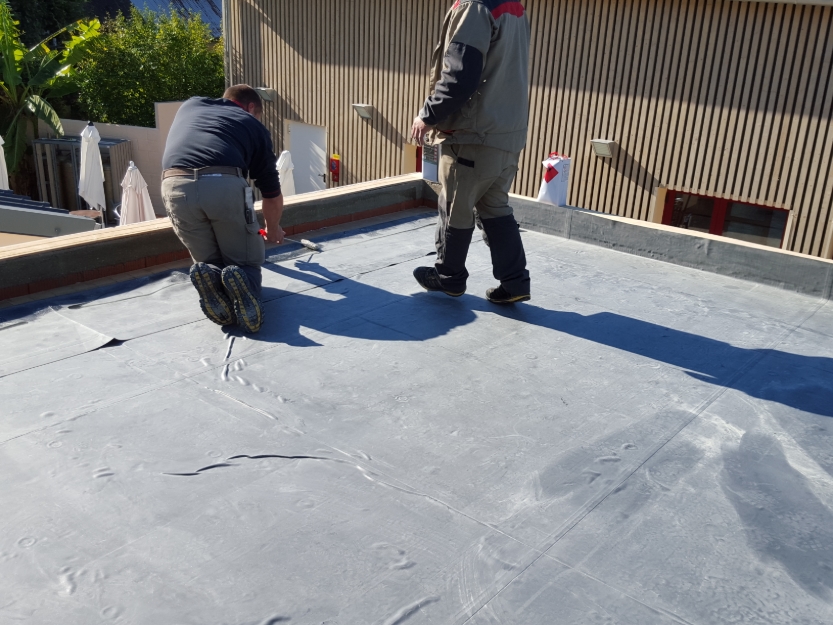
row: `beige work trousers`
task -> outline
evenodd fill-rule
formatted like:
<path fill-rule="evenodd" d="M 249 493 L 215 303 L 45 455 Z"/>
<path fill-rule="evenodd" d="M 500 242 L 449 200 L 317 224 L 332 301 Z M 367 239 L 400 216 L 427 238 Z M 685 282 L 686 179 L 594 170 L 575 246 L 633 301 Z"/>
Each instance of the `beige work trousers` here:
<path fill-rule="evenodd" d="M 519 153 L 513 153 L 486 146 L 476 145 L 454 145 L 443 143 L 439 171 L 439 179 L 448 213 L 446 226 L 459 229 L 467 229 L 475 226 L 474 207 L 481 219 L 503 217 L 514 214 L 509 204 L 509 191 L 518 171 Z"/>
<path fill-rule="evenodd" d="M 241 267 L 259 291 L 260 284 L 260 267 L 265 261 L 265 243 L 259 232 L 260 226 L 252 210 L 252 223 L 246 223 L 245 189 L 249 186 L 243 177 L 224 176 L 205 176 L 195 179 L 188 177 L 172 177 L 162 180 L 162 196 L 167 211 L 177 235 L 186 247 L 195 262 L 201 262 L 220 268 L 231 265 Z"/>

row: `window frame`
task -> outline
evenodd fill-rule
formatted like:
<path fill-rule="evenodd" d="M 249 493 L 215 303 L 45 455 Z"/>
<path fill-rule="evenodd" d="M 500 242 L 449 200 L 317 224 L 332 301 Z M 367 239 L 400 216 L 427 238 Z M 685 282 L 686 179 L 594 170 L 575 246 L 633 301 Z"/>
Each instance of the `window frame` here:
<path fill-rule="evenodd" d="M 787 219 L 778 248 L 772 249 L 783 249 L 785 240 L 790 227 L 790 210 L 782 208 L 773 207 L 740 200 L 732 200 L 699 193 L 692 193 L 667 189 L 665 199 L 662 221 L 663 225 L 671 226 L 673 215 L 674 205 L 679 195 L 684 195 L 712 200 L 714 204 L 709 230 L 710 234 L 733 240 L 743 240 L 725 236 L 723 233 L 730 203 L 738 202 L 762 209 L 787 213 Z"/>

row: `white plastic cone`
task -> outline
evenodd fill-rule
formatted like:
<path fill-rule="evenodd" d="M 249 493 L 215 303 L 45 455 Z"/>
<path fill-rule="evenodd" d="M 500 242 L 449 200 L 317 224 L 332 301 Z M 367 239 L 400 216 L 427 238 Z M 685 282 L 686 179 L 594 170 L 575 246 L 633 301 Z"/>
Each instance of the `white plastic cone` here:
<path fill-rule="evenodd" d="M 132 161 L 121 184 L 123 191 L 122 196 L 120 225 L 124 225 L 156 219 L 148 191 L 148 186 L 136 165 Z"/>

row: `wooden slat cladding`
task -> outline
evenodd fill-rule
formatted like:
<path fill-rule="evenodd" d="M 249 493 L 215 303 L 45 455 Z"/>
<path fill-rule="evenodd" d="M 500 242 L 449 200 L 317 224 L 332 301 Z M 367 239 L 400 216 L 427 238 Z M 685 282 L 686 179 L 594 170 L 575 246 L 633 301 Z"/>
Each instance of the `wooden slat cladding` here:
<path fill-rule="evenodd" d="M 786 249 L 819 256 L 833 228 L 833 179 L 830 175 L 833 153 L 833 7 L 724 0 L 525 0 L 532 26 L 532 47 L 529 144 L 522 157 L 514 192 L 535 196 L 541 179 L 541 160 L 554 149 L 574 157 L 570 199 L 575 206 L 646 220 L 655 201 L 657 186 L 793 209 Z M 399 174 L 410 123 L 425 97 L 431 54 L 451 0 L 413 0 L 407 3 L 388 0 L 227 0 L 229 81 L 276 88 L 279 102 L 267 106 L 265 121 L 281 149 L 285 119 L 326 126 L 329 133 L 329 151 L 342 154 L 342 185 Z M 595 138 L 614 139 L 619 147 L 613 160 L 594 157 L 589 140 Z M 362 121 L 349 106 L 362 101 L 376 108 L 373 121 Z"/>
<path fill-rule="evenodd" d="M 264 122 L 273 134 L 277 150 L 283 147 L 284 120 L 293 120 L 326 127 L 328 131 L 328 151 L 342 156 L 341 185 L 401 174 L 403 164 L 403 149 L 412 121 L 426 94 L 428 65 L 448 3 L 444 0 L 404 3 L 387 0 L 306 0 L 302 2 L 283 0 L 229 0 L 226 4 L 230 55 L 227 81 L 275 88 L 279 95 L 277 103 L 266 105 Z M 351 108 L 352 103 L 369 103 L 375 108 L 373 120 L 362 120 Z"/>

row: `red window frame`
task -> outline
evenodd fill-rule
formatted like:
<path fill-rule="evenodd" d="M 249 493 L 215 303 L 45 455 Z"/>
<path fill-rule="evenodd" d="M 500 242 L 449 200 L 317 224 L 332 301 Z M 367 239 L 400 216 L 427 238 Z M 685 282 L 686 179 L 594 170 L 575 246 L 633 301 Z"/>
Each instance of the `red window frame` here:
<path fill-rule="evenodd" d="M 664 225 L 671 225 L 674 207 L 678 195 L 684 195 L 701 198 L 709 199 L 714 202 L 714 208 L 710 225 L 709 234 L 724 236 L 723 233 L 728 212 L 729 204 L 734 201 L 707 195 L 691 193 L 686 193 L 668 190 L 666 194 L 662 223 Z M 790 213 L 785 209 L 770 207 L 744 202 L 762 209 Z M 783 249 L 784 240 L 786 235 L 787 228 L 785 228 L 779 245 L 779 249 Z"/>

